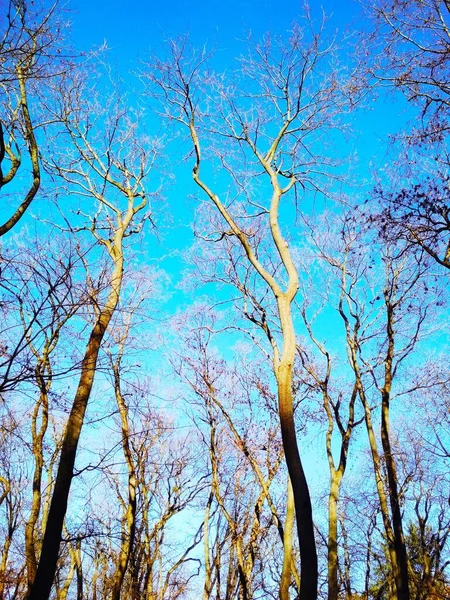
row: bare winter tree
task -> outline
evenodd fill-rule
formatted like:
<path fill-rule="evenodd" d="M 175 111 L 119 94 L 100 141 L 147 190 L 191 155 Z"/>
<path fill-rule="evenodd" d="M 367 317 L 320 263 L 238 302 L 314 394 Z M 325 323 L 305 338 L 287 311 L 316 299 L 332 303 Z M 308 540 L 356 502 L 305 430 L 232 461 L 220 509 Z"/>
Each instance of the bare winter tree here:
<path fill-rule="evenodd" d="M 168 117 L 187 129 L 194 157 L 193 180 L 221 217 L 207 238 L 233 246 L 238 270 L 245 271 L 241 281 L 255 281 L 265 301 L 252 306 L 253 316 L 270 345 L 278 391 L 279 413 L 285 455 L 294 494 L 301 559 L 301 600 L 317 598 L 317 559 L 310 496 L 298 446 L 294 417 L 292 388 L 296 343 L 292 304 L 298 290 L 298 273 L 282 223 L 290 209 L 287 197 L 316 192 L 325 184 L 333 161 L 327 153 L 326 132 L 332 128 L 337 114 L 343 107 L 336 72 L 329 67 L 332 42 L 326 45 L 308 20 L 304 30 L 295 29 L 286 44 L 268 37 L 250 50 L 240 63 L 242 79 L 230 82 L 223 76 L 207 74 L 205 64 L 208 56 L 204 53 L 189 55 L 184 41 L 171 44 L 171 57 L 168 62 L 157 62 L 149 78 L 166 109 Z M 275 306 L 277 336 L 266 321 L 265 306 L 273 300 Z"/>
<path fill-rule="evenodd" d="M 24 593 L 26 586 L 25 567 L 22 561 L 13 559 L 14 544 L 23 524 L 25 476 L 23 464 L 17 463 L 17 457 L 25 458 L 19 434 L 20 424 L 13 416 L 2 410 L 1 420 L 0 447 L 0 509 L 1 519 L 0 534 L 2 542 L 2 549 L 0 553 L 0 599 L 13 598 Z"/>
<path fill-rule="evenodd" d="M 423 280 L 427 266 L 404 257 L 393 256 L 388 249 L 383 258 L 385 266 L 385 280 L 380 293 L 374 300 L 384 300 L 381 313 L 373 318 L 371 326 L 377 323 L 378 332 L 374 329 L 372 334 L 379 339 L 378 356 L 365 357 L 364 340 L 370 335 L 367 329 L 369 320 L 365 312 L 364 301 L 357 297 L 357 263 L 351 262 L 352 273 L 344 272 L 340 311 L 345 326 L 349 360 L 355 376 L 355 388 L 362 404 L 372 459 L 379 502 L 387 543 L 397 598 L 409 598 L 409 573 L 402 512 L 402 484 L 400 480 L 390 421 L 392 399 L 394 398 L 394 383 L 404 361 L 408 359 L 418 342 L 429 308 L 421 296 L 420 289 L 427 285 Z M 382 454 L 378 448 L 370 390 L 371 377 L 381 400 L 381 413 L 380 434 Z M 338 267 L 347 270 L 347 265 L 343 264 Z M 368 270 L 366 266 L 364 277 L 368 276 Z M 407 320 L 406 314 L 415 317 Z"/>
<path fill-rule="evenodd" d="M 108 111 L 99 110 L 98 101 L 87 87 L 88 83 L 75 75 L 73 80 L 63 80 L 60 97 L 65 98 L 63 103 L 48 104 L 48 109 L 53 111 L 55 121 L 62 125 L 58 146 L 61 152 L 48 160 L 47 167 L 64 182 L 65 190 L 83 199 L 79 213 L 84 215 L 86 224 L 77 227 L 89 232 L 109 256 L 111 268 L 105 290 L 91 290 L 96 300 L 93 324 L 82 361 L 80 379 L 66 426 L 60 454 L 59 463 L 36 575 L 29 592 L 30 600 L 48 598 L 53 584 L 70 488 L 74 474 L 74 466 L 85 414 L 94 381 L 98 358 L 103 339 L 119 302 L 124 272 L 124 242 L 128 236 L 140 230 L 146 218 L 150 216 L 148 209 L 148 194 L 144 185 L 156 152 L 150 141 L 138 139 L 137 123 L 130 118 L 120 101 L 112 95 Z M 68 143 L 63 146 L 62 139 Z"/>
<path fill-rule="evenodd" d="M 449 163 L 448 140 L 450 97 L 450 4 L 444 0 L 433 0 L 406 2 L 402 0 L 391 2 L 378 0 L 370 6 L 370 12 L 375 21 L 375 28 L 370 38 L 371 54 L 375 56 L 371 63 L 370 71 L 380 85 L 401 92 L 418 114 L 411 128 L 400 136 L 404 143 L 399 159 L 402 174 L 410 174 L 407 180 L 394 181 L 392 190 L 385 184 L 377 186 L 374 195 L 376 203 L 373 222 L 378 225 L 382 236 L 389 241 L 406 240 L 410 246 L 424 250 L 440 265 L 450 269 Z"/>
<path fill-rule="evenodd" d="M 356 417 L 357 384 L 350 385 L 346 382 L 345 387 L 334 381 L 342 367 L 338 360 L 327 347 L 314 333 L 315 322 L 320 311 L 310 311 L 307 299 L 301 310 L 307 331 L 311 341 L 321 356 L 321 361 L 313 360 L 306 349 L 299 345 L 298 350 L 306 376 L 301 376 L 302 383 L 309 389 L 317 393 L 321 398 L 327 421 L 327 427 L 325 439 L 326 452 L 330 475 L 330 488 L 328 496 L 328 516 L 327 557 L 328 600 L 338 600 L 340 591 L 339 578 L 340 565 L 339 556 L 339 509 L 341 489 L 348 462 L 350 443 L 354 428 L 361 423 L 361 419 Z M 344 249 L 344 258 L 340 264 L 343 290 L 346 286 L 347 269 Z M 343 305 L 344 291 L 338 299 L 338 310 L 342 310 Z M 336 447 L 338 451 L 338 459 L 335 459 Z M 333 298 L 331 293 L 328 302 Z"/>
<path fill-rule="evenodd" d="M 58 1 L 48 8 L 41 2 L 33 3 L 16 0 L 10 0 L 2 4 L 0 14 L 0 88 L 2 92 L 2 100 L 0 106 L 0 190 L 4 193 L 7 185 L 13 182 L 20 185 L 22 199 L 6 219 L 2 218 L 0 226 L 0 237 L 10 231 L 20 220 L 38 193 L 41 183 L 41 173 L 37 129 L 43 120 L 49 122 L 48 115 L 43 116 L 38 106 L 40 98 L 49 92 L 51 79 L 68 68 L 68 62 L 61 51 L 61 39 L 62 21 L 58 11 Z"/>
<path fill-rule="evenodd" d="M 414 0 L 410 3 L 403 0 L 377 0 L 369 5 L 369 10 L 375 21 L 375 28 L 371 38 L 373 53 L 377 56 L 370 70 L 380 82 L 393 86 L 405 95 L 408 100 L 419 108 L 421 117 L 420 125 L 412 131 L 419 139 L 435 141 L 446 137 L 448 129 L 448 111 L 450 104 L 449 68 L 450 64 L 450 6 L 447 0 Z"/>
<path fill-rule="evenodd" d="M 266 523 L 265 504 L 270 512 L 269 524 L 275 525 L 277 535 L 274 541 L 283 546 L 281 576 L 281 586 L 287 595 L 293 579 L 298 593 L 299 577 L 294 560 L 293 535 L 294 508 L 292 492 L 288 494 L 286 517 L 282 517 L 270 488 L 279 475 L 283 452 L 274 419 L 276 415 L 266 410 L 257 410 L 256 403 L 249 397 L 258 391 L 263 400 L 265 385 L 262 380 L 252 380 L 252 370 L 248 365 L 241 375 L 216 354 L 212 346 L 215 315 L 203 307 L 190 311 L 187 325 L 187 313 L 183 317 L 183 329 L 180 333 L 185 352 L 179 352 L 173 364 L 178 376 L 193 390 L 193 404 L 197 411 L 194 417 L 202 439 L 208 450 L 208 467 L 210 471 L 210 492 L 206 505 L 204 521 L 205 577 L 204 596 L 205 600 L 215 593 L 220 594 L 221 585 L 225 587 L 225 597 L 252 598 L 263 590 L 267 593 L 273 586 L 268 576 L 266 582 L 261 575 L 266 570 L 264 560 L 273 553 L 268 548 L 271 532 Z M 216 539 L 212 543 L 213 533 L 217 530 Z"/>

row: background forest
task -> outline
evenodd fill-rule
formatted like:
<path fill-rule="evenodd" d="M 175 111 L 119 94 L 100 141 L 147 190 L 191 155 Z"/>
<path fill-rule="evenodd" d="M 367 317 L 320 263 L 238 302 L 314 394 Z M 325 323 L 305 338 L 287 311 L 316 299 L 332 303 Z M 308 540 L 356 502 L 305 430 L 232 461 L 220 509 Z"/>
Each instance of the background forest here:
<path fill-rule="evenodd" d="M 0 600 L 141 600 L 210 599 L 447 600 L 450 596 L 450 403 L 448 289 L 450 262 L 450 2 L 442 0 L 375 0 L 304 5 L 286 1 L 279 16 L 273 2 L 229 3 L 229 20 L 220 28 L 218 20 L 227 7 L 198 3 L 126 7 L 123 3 L 2 0 L 0 4 L 0 422 Z"/>

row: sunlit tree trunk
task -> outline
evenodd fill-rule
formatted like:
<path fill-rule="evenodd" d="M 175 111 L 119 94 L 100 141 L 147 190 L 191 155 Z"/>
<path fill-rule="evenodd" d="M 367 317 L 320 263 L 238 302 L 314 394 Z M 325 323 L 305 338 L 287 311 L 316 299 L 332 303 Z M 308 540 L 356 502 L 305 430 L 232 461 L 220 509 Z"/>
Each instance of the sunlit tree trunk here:
<path fill-rule="evenodd" d="M 35 546 L 35 528 L 38 520 L 41 507 L 41 485 L 43 466 L 43 440 L 48 424 L 48 384 L 44 381 L 42 370 L 45 371 L 48 360 L 36 366 L 36 373 L 40 390 L 40 396 L 33 411 L 31 427 L 32 427 L 32 448 L 35 465 L 33 477 L 32 496 L 32 501 L 30 514 L 25 526 L 25 555 L 27 567 L 27 576 L 28 586 L 31 587 L 35 577 L 37 568 L 37 564 Z M 39 430 L 37 432 L 37 422 L 40 411 L 41 413 L 41 422 Z"/>
<path fill-rule="evenodd" d="M 391 444 L 389 415 L 390 409 L 390 396 L 393 378 L 394 340 L 394 309 L 389 296 L 389 291 L 385 290 L 385 298 L 387 322 L 387 331 L 388 347 L 385 362 L 385 374 L 384 385 L 381 391 L 382 404 L 381 411 L 381 438 L 387 474 L 390 505 L 392 515 L 393 543 L 397 560 L 397 568 L 394 572 L 398 600 L 410 600 L 409 585 L 408 560 L 403 530 L 397 471 Z"/>
<path fill-rule="evenodd" d="M 74 467 L 79 439 L 81 434 L 86 409 L 94 381 L 98 356 L 102 341 L 119 300 L 123 274 L 123 264 L 122 243 L 123 229 L 119 228 L 115 236 L 115 245 L 111 249 L 111 257 L 114 262 L 114 267 L 112 272 L 110 292 L 105 305 L 100 312 L 89 339 L 81 366 L 81 374 L 73 404 L 67 423 L 62 443 L 59 462 L 42 545 L 41 554 L 35 578 L 29 594 L 29 600 L 45 600 L 49 598 L 57 563 L 64 520 L 67 509 L 68 498 L 74 473 Z"/>
<path fill-rule="evenodd" d="M 116 399 L 121 420 L 122 430 L 122 446 L 128 472 L 128 502 L 123 520 L 121 544 L 117 566 L 113 581 L 112 600 L 120 600 L 122 586 L 132 550 L 134 541 L 136 522 L 136 489 L 137 485 L 136 476 L 136 470 L 130 444 L 130 431 L 128 415 L 128 409 L 121 391 L 120 374 L 120 361 L 123 351 L 123 343 L 119 351 L 119 356 L 113 366 L 115 391 Z"/>
<path fill-rule="evenodd" d="M 285 456 L 293 491 L 295 503 L 296 519 L 299 542 L 301 563 L 301 571 L 300 600 L 311 600 L 317 597 L 317 558 L 312 517 L 312 509 L 308 486 L 298 448 L 293 409 L 293 397 L 292 393 L 293 379 L 293 368 L 296 352 L 296 343 L 290 304 L 297 289 L 296 278 L 290 282 L 291 291 L 287 298 L 277 298 L 283 337 L 283 345 L 279 361 L 275 368 L 278 392 L 280 422 Z"/>
<path fill-rule="evenodd" d="M 295 522 L 295 508 L 293 490 L 290 480 L 288 478 L 287 491 L 286 516 L 285 521 L 283 543 L 283 563 L 279 595 L 280 600 L 289 600 L 290 598 L 289 589 L 291 584 L 293 553 L 293 534 Z"/>
<path fill-rule="evenodd" d="M 2 495 L 2 499 L 5 503 L 6 514 L 7 518 L 7 534 L 4 540 L 0 558 L 0 600 L 5 599 L 5 594 L 6 576 L 10 552 L 14 534 L 17 528 L 19 515 L 18 509 L 11 497 L 11 489 L 8 482 L 2 478 L 2 482 L 5 487 L 4 494 Z"/>

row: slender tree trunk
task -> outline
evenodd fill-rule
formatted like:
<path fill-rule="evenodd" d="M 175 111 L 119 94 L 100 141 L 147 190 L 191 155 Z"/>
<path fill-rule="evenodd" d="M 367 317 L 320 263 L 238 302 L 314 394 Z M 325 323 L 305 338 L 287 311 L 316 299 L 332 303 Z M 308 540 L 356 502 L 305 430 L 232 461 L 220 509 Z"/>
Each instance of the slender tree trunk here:
<path fill-rule="evenodd" d="M 0 225 L 0 237 L 9 232 L 20 220 L 35 197 L 40 187 L 41 181 L 41 177 L 39 159 L 39 152 L 29 111 L 26 87 L 26 69 L 21 66 L 17 66 L 17 77 L 19 85 L 21 106 L 24 124 L 25 136 L 28 148 L 32 169 L 33 182 L 23 201 L 10 218 L 5 223 Z M 4 182 L 3 176 L 0 181 L 0 189 Z M 2 134 L 2 144 L 3 142 L 3 132 Z"/>
<path fill-rule="evenodd" d="M 352 393 L 349 405 L 349 415 L 346 429 L 344 430 L 337 409 L 335 414 L 341 434 L 341 444 L 339 464 L 337 468 L 335 468 L 332 449 L 332 437 L 334 424 L 330 405 L 331 402 L 327 392 L 325 393 L 324 402 L 329 421 L 329 425 L 326 437 L 326 445 L 330 474 L 330 488 L 328 502 L 329 531 L 328 532 L 328 600 L 338 600 L 339 594 L 338 576 L 339 570 L 338 543 L 338 505 L 341 487 L 346 468 L 350 440 L 354 424 L 354 406 L 357 395 L 357 390 L 355 385 Z M 347 581 L 347 589 L 350 585 Z"/>
<path fill-rule="evenodd" d="M 346 596 L 346 600 L 352 600 L 353 596 L 351 585 L 351 570 L 350 572 L 351 563 L 348 545 L 348 538 L 347 531 L 345 526 L 345 522 L 344 515 L 341 515 L 341 526 L 343 537 L 344 564 L 344 576 L 343 574 L 345 592 Z"/>
<path fill-rule="evenodd" d="M 130 446 L 129 438 L 130 434 L 129 430 L 128 409 L 120 388 L 120 383 L 119 362 L 114 365 L 115 391 L 116 397 L 122 424 L 122 445 L 128 471 L 128 503 L 124 521 L 119 559 L 114 578 L 111 600 L 120 600 L 121 590 L 123 583 L 134 541 L 135 531 L 136 503 L 136 470 Z"/>
<path fill-rule="evenodd" d="M 81 555 L 81 543 L 78 539 L 74 549 L 71 545 L 70 551 L 75 565 L 76 571 L 77 591 L 76 600 L 83 600 L 83 575 Z"/>
<path fill-rule="evenodd" d="M 67 600 L 69 589 L 75 574 L 76 566 L 74 560 L 74 558 L 71 553 L 71 561 L 69 569 L 62 586 L 56 595 L 56 600 Z"/>
<path fill-rule="evenodd" d="M 408 561 L 403 531 L 401 510 L 399 501 L 398 486 L 398 480 L 395 463 L 392 453 L 389 434 L 389 394 L 383 391 L 382 396 L 382 411 L 381 436 L 387 472 L 389 491 L 389 495 L 392 517 L 392 525 L 394 537 L 393 541 L 398 561 L 398 569 L 395 578 L 398 600 L 410 600 L 409 587 Z"/>
<path fill-rule="evenodd" d="M 381 462 L 377 447 L 375 435 L 372 424 L 371 411 L 364 393 L 359 389 L 365 413 L 365 420 L 371 452 L 376 484 L 383 523 L 386 535 L 389 555 L 391 563 L 394 580 L 397 581 L 399 576 L 399 571 L 398 558 L 394 542 L 394 535 L 390 521 L 388 503 L 384 486 L 381 466 Z"/>
<path fill-rule="evenodd" d="M 208 407 L 208 411 L 210 430 L 210 446 L 209 450 L 211 463 L 212 485 L 212 490 L 219 506 L 228 524 L 230 530 L 231 546 L 232 553 L 236 556 L 239 591 L 239 600 L 248 600 L 249 596 L 249 581 L 247 580 L 245 564 L 242 548 L 242 536 L 238 529 L 237 523 L 226 507 L 220 491 L 219 464 L 219 460 L 216 447 L 216 435 L 215 420 L 212 414 L 210 407 Z M 214 389 L 210 385 L 210 394 L 214 394 Z M 233 565 L 230 551 L 230 567 Z M 231 585 L 226 588 L 232 590 Z"/>
<path fill-rule="evenodd" d="M 35 530 L 41 508 L 41 487 L 43 467 L 43 441 L 48 425 L 48 392 L 50 385 L 44 380 L 44 372 L 49 370 L 49 358 L 46 353 L 47 348 L 44 348 L 44 357 L 41 357 L 35 370 L 37 380 L 40 390 L 40 396 L 33 412 L 31 428 L 32 430 L 32 448 L 35 465 L 33 477 L 32 492 L 32 503 L 29 517 L 25 525 L 25 554 L 27 574 L 27 582 L 28 588 L 30 590 L 36 575 L 37 565 L 35 542 Z M 38 432 L 37 424 L 40 411 L 41 413 L 41 424 Z"/>
<path fill-rule="evenodd" d="M 3 600 L 4 598 L 6 579 L 6 575 L 8 563 L 9 553 L 11 547 L 12 541 L 12 532 L 8 530 L 8 534 L 4 542 L 3 550 L 1 555 L 0 568 L 0 600 Z M 14 529 L 11 530 L 14 531 Z"/>
<path fill-rule="evenodd" d="M 295 508 L 293 490 L 290 479 L 288 477 L 286 513 L 283 542 L 283 563 L 279 595 L 280 600 L 290 600 L 289 589 L 291 583 L 293 556 L 292 558 L 293 548 L 293 533 L 295 517 Z"/>
<path fill-rule="evenodd" d="M 249 540 L 244 549 L 244 556 L 248 557 L 244 560 L 246 577 L 249 584 L 249 598 L 253 598 L 253 573 L 255 565 L 255 559 L 260 545 L 261 525 L 260 517 L 263 505 L 266 498 L 265 491 L 261 489 L 254 506 L 253 513 L 253 520 Z"/>
<path fill-rule="evenodd" d="M 301 572 L 300 600 L 315 600 L 317 596 L 317 577 L 318 569 L 310 495 L 303 467 L 298 450 L 292 404 L 292 366 L 281 363 L 278 370 L 278 392 L 281 430 L 287 466 L 292 484 L 295 501 L 297 530 L 299 539 Z"/>
<path fill-rule="evenodd" d="M 56 570 L 63 527 L 71 485 L 74 475 L 74 467 L 79 439 L 81 434 L 84 418 L 94 380 L 98 356 L 102 341 L 119 300 L 120 291 L 123 274 L 123 257 L 121 249 L 121 237 L 116 232 L 116 243 L 111 254 L 114 261 L 110 292 L 106 304 L 99 314 L 89 339 L 81 366 L 81 375 L 72 408 L 68 419 L 62 444 L 58 469 L 48 515 L 37 573 L 27 600 L 48 600 L 50 595 Z M 123 229 L 119 234 L 123 235 Z"/>
<path fill-rule="evenodd" d="M 212 587 L 212 573 L 210 557 L 209 532 L 209 522 L 211 507 L 214 496 L 213 490 L 211 490 L 205 510 L 203 529 L 203 545 L 204 549 L 205 571 L 205 578 L 203 596 L 203 600 L 207 600 L 210 598 Z"/>
<path fill-rule="evenodd" d="M 328 600 L 338 600 L 339 587 L 338 584 L 338 519 L 337 508 L 340 490 L 340 486 L 342 478 L 342 473 L 336 469 L 331 472 L 331 481 L 328 505 L 328 515 L 329 523 L 328 542 Z"/>
<path fill-rule="evenodd" d="M 277 298 L 283 337 L 283 345 L 282 352 L 276 373 L 276 377 L 278 389 L 279 413 L 283 444 L 289 474 L 292 484 L 295 503 L 297 529 L 300 549 L 301 580 L 299 600 L 316 600 L 317 594 L 318 567 L 310 495 L 298 448 L 293 409 L 292 385 L 293 381 L 293 367 L 296 350 L 295 336 L 290 307 L 290 302 L 286 297 Z"/>
<path fill-rule="evenodd" d="M 347 333 L 347 338 L 351 359 L 352 366 L 355 376 L 355 383 L 364 411 L 364 418 L 369 441 L 375 478 L 375 481 L 386 538 L 393 576 L 396 582 L 399 577 L 399 570 L 398 557 L 394 541 L 394 533 L 391 524 L 387 499 L 383 475 L 381 465 L 381 460 L 378 451 L 377 443 L 373 427 L 371 409 L 365 393 L 358 361 L 356 346 L 356 342 L 350 337 L 347 318 L 343 317 L 346 323 Z"/>
<path fill-rule="evenodd" d="M 393 541 L 398 562 L 398 568 L 395 574 L 395 579 L 398 600 L 410 600 L 409 585 L 408 560 L 402 524 L 402 519 L 398 489 L 398 477 L 390 440 L 390 423 L 389 419 L 390 403 L 390 393 L 392 385 L 393 375 L 394 345 L 394 332 L 393 328 L 394 310 L 387 291 L 385 291 L 385 300 L 387 311 L 387 326 L 388 348 L 385 364 L 385 379 L 384 386 L 381 392 L 382 401 L 381 424 L 381 440 L 384 453 L 388 482 L 389 498 L 391 507 L 393 531 L 394 536 Z"/>
<path fill-rule="evenodd" d="M 308 486 L 298 448 L 294 417 L 292 390 L 292 372 L 296 349 L 294 331 L 289 307 L 279 303 L 284 336 L 283 350 L 277 371 L 278 397 L 281 431 L 285 456 L 294 495 L 298 537 L 300 546 L 300 600 L 315 600 L 317 596 L 317 558 L 311 502 Z"/>

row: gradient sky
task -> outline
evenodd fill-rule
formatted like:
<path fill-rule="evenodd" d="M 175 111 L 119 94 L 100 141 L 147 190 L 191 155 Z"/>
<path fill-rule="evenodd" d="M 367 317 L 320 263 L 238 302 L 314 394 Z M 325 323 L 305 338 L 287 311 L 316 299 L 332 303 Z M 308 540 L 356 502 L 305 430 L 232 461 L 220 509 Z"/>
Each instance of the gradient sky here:
<path fill-rule="evenodd" d="M 257 37 L 266 32 L 284 33 L 302 13 L 303 2 L 291 0 L 209 0 L 174 0 L 163 2 L 137 0 L 133 2 L 122 0 L 69 0 L 66 6 L 72 13 L 71 17 L 76 44 L 88 48 L 107 40 L 115 59 L 122 63 L 147 53 L 149 49 L 156 50 L 163 40 L 188 31 L 194 45 L 209 41 L 231 49 L 238 39 L 250 31 Z M 354 27 L 359 21 L 358 16 L 361 10 L 360 3 L 355 0 L 326 0 L 322 2 L 310 2 L 312 17 L 319 17 L 322 9 L 330 16 L 330 26 L 344 30 Z"/>

